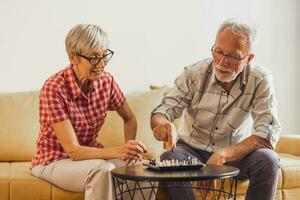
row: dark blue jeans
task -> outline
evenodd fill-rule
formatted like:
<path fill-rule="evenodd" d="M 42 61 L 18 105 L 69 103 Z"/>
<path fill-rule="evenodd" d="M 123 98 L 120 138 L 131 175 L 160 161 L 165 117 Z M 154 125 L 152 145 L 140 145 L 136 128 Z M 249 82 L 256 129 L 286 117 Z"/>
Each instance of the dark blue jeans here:
<path fill-rule="evenodd" d="M 231 162 L 225 163 L 225 165 L 236 167 L 240 169 L 240 173 L 238 176 L 239 179 L 249 179 L 249 186 L 246 195 L 245 200 L 273 200 L 274 198 L 277 185 L 277 180 L 279 172 L 280 164 L 279 159 L 277 155 L 273 150 L 263 148 L 252 152 L 243 158 L 239 160 Z M 193 156 L 199 159 L 201 162 L 206 163 L 209 158 L 213 154 L 208 152 L 195 149 L 190 146 L 181 140 L 179 140 L 176 147 L 173 152 L 169 151 L 166 152 L 161 155 L 161 159 L 186 159 L 190 156 Z M 172 197 L 179 200 L 186 199 L 197 199 L 195 195 L 191 189 L 168 189 L 167 191 L 168 195 L 173 194 Z M 173 186 L 181 186 L 189 184 L 192 184 L 188 182 L 169 182 L 165 184 Z"/>

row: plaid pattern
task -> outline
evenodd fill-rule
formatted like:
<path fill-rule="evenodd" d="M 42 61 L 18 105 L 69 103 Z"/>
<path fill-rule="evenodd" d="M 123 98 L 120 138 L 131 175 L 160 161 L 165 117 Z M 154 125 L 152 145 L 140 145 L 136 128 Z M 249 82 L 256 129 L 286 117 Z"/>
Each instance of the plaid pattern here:
<path fill-rule="evenodd" d="M 256 65 L 247 65 L 238 78 L 228 96 L 226 92 L 215 77 L 212 59 L 206 59 L 185 68 L 183 73 L 175 80 L 175 85 L 171 92 L 163 98 L 162 103 L 155 108 L 152 114 L 159 112 L 165 114 L 170 121 L 180 117 L 183 113 L 182 123 L 178 131 L 178 137 L 195 148 L 211 152 L 227 147 L 240 142 L 252 134 L 268 139 L 274 147 L 279 138 L 279 133 L 281 128 L 277 116 L 277 106 L 274 94 L 272 78 L 271 74 Z"/>
<path fill-rule="evenodd" d="M 107 72 L 103 72 L 100 79 L 91 82 L 87 95 L 84 95 L 76 82 L 75 74 L 72 69 L 72 66 L 70 65 L 47 80 L 41 90 L 39 98 L 39 115 L 40 131 L 37 140 L 37 151 L 35 156 L 32 161 L 32 166 L 41 165 L 47 165 L 53 161 L 68 158 L 68 156 L 64 151 L 53 131 L 52 124 L 65 120 L 70 120 L 80 145 L 88 146 L 92 147 L 103 148 L 101 144 L 96 141 L 99 131 L 104 122 L 108 110 L 116 110 L 124 104 L 125 98 L 123 94 L 111 75 Z"/>

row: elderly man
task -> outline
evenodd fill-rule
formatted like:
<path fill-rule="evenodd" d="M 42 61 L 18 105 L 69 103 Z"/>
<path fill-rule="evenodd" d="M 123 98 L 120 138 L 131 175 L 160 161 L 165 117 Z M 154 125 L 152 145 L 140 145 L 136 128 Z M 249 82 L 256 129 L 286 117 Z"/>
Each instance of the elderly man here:
<path fill-rule="evenodd" d="M 161 104 L 156 107 L 152 113 L 151 122 L 154 136 L 157 140 L 168 141 L 173 149 L 162 154 L 161 159 L 183 159 L 189 156 L 196 156 L 201 162 L 209 164 L 234 166 L 240 169 L 239 178 L 248 178 L 250 182 L 245 199 L 255 199 L 270 200 L 274 198 L 280 164 L 277 155 L 273 150 L 279 137 L 280 125 L 277 116 L 276 103 L 271 74 L 260 66 L 252 63 L 254 56 L 253 47 L 256 36 L 256 30 L 246 23 L 231 19 L 222 23 L 217 33 L 215 42 L 211 49 L 212 59 L 205 59 L 185 68 L 181 75 L 175 81 L 175 86 L 168 95 L 164 97 Z M 176 199 L 196 198 L 192 192 L 186 193 L 177 189 L 172 191 Z M 183 115 L 181 126 L 177 132 L 172 122 Z"/>

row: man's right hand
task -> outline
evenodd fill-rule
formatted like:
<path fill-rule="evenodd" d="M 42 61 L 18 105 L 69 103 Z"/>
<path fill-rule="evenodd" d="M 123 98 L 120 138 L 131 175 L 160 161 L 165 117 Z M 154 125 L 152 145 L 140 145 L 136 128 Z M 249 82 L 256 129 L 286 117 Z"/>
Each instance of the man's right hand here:
<path fill-rule="evenodd" d="M 175 127 L 174 124 L 167 120 L 167 119 L 164 115 L 159 113 L 152 116 L 151 121 L 152 124 L 154 137 L 158 140 L 167 142 L 170 149 L 176 146 L 177 136 L 177 132 Z"/>

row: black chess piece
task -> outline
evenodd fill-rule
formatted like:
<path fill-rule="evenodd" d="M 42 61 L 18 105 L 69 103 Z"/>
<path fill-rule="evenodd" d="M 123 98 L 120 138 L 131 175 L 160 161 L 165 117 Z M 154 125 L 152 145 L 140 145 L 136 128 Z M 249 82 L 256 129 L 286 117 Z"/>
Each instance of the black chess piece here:
<path fill-rule="evenodd" d="M 156 165 L 156 159 L 151 159 L 149 163 L 151 165 Z"/>

